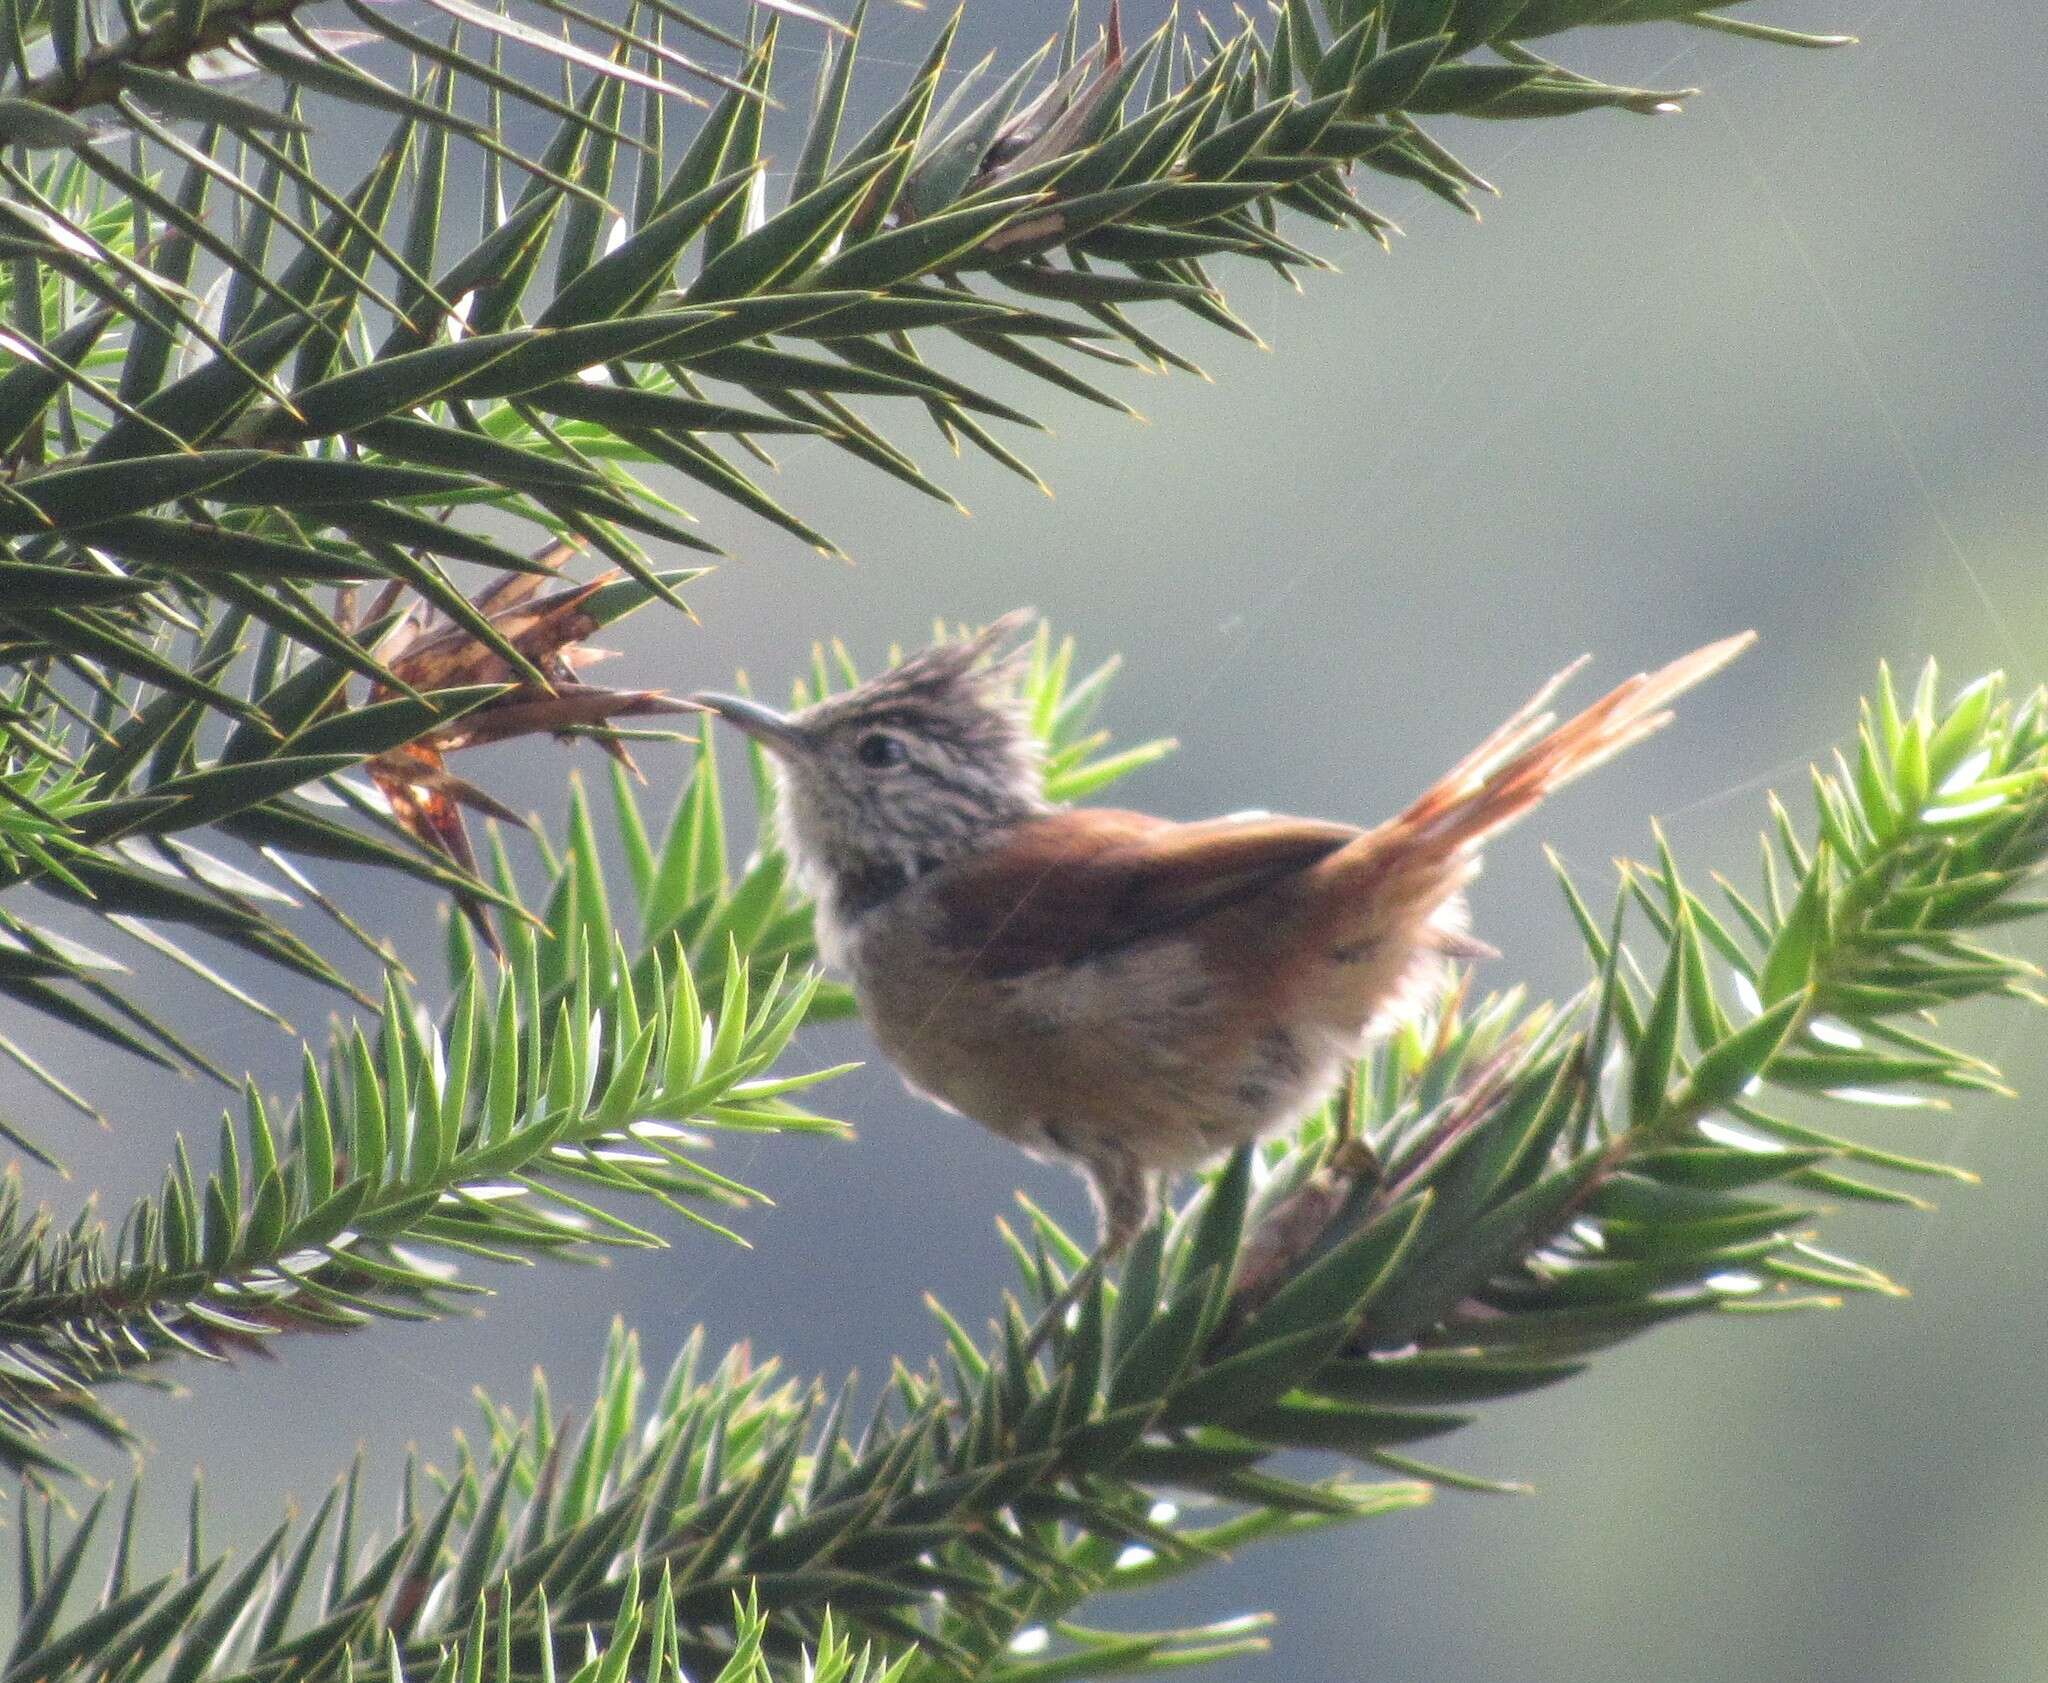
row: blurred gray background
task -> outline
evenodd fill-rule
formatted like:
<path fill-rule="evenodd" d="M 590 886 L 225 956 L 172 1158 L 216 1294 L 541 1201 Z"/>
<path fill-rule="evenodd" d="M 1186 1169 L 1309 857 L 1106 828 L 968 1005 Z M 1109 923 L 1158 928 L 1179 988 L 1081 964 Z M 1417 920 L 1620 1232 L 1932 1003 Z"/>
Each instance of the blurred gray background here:
<path fill-rule="evenodd" d="M 1126 740 L 1171 733 L 1185 746 L 1117 797 L 1186 818 L 1253 805 L 1365 821 L 1392 811 L 1558 664 L 1590 648 L 1609 679 L 1749 624 L 1763 641 L 1735 672 L 1686 702 L 1679 727 L 1566 796 L 1498 848 L 1476 898 L 1478 928 L 1506 954 L 1485 979 L 1568 990 L 1582 961 L 1538 845 L 1550 840 L 1596 890 L 1659 815 L 1689 868 L 1751 872 L 1766 786 L 1802 798 L 1806 763 L 1845 737 L 1879 659 L 2043 679 L 2048 138 L 2032 9 L 1803 0 L 1756 10 L 1771 21 L 1859 33 L 1860 48 L 1812 55 L 1661 28 L 1581 37 L 1562 56 L 1611 77 L 1705 89 L 1682 117 L 1445 127 L 1443 136 L 1506 191 L 1478 227 L 1399 184 L 1368 180 L 1365 194 L 1409 230 L 1393 251 L 1307 234 L 1343 267 L 1294 295 L 1261 269 L 1224 275 L 1270 352 L 1165 321 L 1216 380 L 1123 378 L 1149 426 L 1029 392 L 1057 436 L 1016 441 L 1058 489 L 1055 502 L 979 461 L 952 462 L 913 414 L 895 428 L 975 511 L 968 522 L 815 446 L 785 449 L 778 491 L 858 558 L 845 567 L 687 495 L 737 559 L 691 593 L 702 627 L 643 613 L 607 679 L 687 689 L 747 672 L 779 693 L 818 637 L 842 635 L 866 664 L 930 626 L 1034 603 L 1089 654 L 1127 657 L 1104 718 Z M 1844 1112 L 1845 1126 L 1979 1170 L 1930 1216 L 1842 1214 L 1826 1237 L 1896 1273 L 1914 1295 L 1813 1316 L 1708 1321 L 1649 1338 L 1438 1447 L 1460 1465 L 1537 1484 L 1524 1499 L 1444 1495 L 1433 1508 L 1222 1564 L 1172 1594 L 1093 1610 L 1122 1624 L 1277 1608 L 1274 1654 L 1218 1676 L 1327 1681 L 2007 1683 L 2048 1673 L 2048 1321 L 2043 1023 L 2008 1007 L 1966 1026 L 2025 1096 L 1938 1112 Z M 992 1224 L 1020 1185 L 1087 1229 L 1079 1185 L 909 1098 L 874 1068 L 820 1095 L 861 1137 L 720 1149 L 780 1206 L 747 1218 L 751 1254 L 678 1230 L 674 1250 L 597 1269 L 505 1273 L 483 1319 L 289 1343 L 276 1363 L 180 1371 L 188 1395 L 129 1399 L 150 1445 L 151 1537 L 173 1548 L 183 1475 L 203 1461 L 218 1505 L 211 1540 L 253 1543 L 287 1491 L 311 1497 L 360 1443 L 387 1492 L 409 1443 L 441 1457 L 478 1384 L 514 1401 L 543 1361 L 559 1398 L 581 1399 L 614 1313 L 662 1364 L 692 1325 L 827 1377 L 929 1354 L 928 1287 L 976 1326 L 1007 1280 Z M 97 1136 L 12 1080 L 0 1097 L 74 1164 L 74 1181 L 34 1180 L 67 1219 L 94 1186 L 114 1213 L 160 1175 L 177 1129 L 210 1150 L 216 1095 L 122 1070 L 12 1016 L 71 1069 L 90 1060 L 117 1131 Z M 602 771 L 595 751 L 533 748 L 463 769 L 558 824 L 571 765 Z M 857 95 L 871 112 L 922 51 L 932 20 L 880 7 Z M 957 63 L 1036 44 L 1064 7 L 978 0 Z M 214 1040 L 274 1085 L 289 1081 L 296 1044 L 244 1020 L 211 1019 Z M 801 1041 L 802 1060 L 868 1055 L 852 1028 Z M 376 915 L 401 923 L 415 905 L 383 885 Z M 679 756 L 643 756 L 655 784 L 674 784 Z M 303 998 L 300 1025 L 317 1033 L 329 1004 Z"/>

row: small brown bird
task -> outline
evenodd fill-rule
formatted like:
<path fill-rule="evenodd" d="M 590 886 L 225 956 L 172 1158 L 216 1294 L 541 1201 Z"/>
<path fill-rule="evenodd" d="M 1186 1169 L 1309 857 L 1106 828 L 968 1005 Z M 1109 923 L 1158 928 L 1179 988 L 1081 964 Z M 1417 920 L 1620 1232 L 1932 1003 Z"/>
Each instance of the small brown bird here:
<path fill-rule="evenodd" d="M 1164 1176 L 1298 1121 L 1326 1098 L 1372 1033 L 1427 1001 L 1449 959 L 1489 952 L 1467 935 L 1464 890 L 1480 870 L 1480 847 L 1554 791 L 1669 722 L 1667 703 L 1735 658 L 1754 636 L 1730 637 L 1626 682 L 1561 726 L 1547 705 L 1583 661 L 1563 671 L 1401 815 L 1371 830 L 1309 819 L 1248 815 L 1185 823 L 1123 810 L 1054 807 L 1044 796 L 1040 756 L 1016 693 L 1019 657 L 993 658 L 1031 616 L 1018 612 L 965 640 L 940 644 L 855 689 L 788 715 L 726 694 L 693 697 L 763 745 L 780 771 L 780 831 L 800 882 L 815 899 L 820 952 L 849 975 L 875 1039 L 912 1089 L 1086 1175 L 1100 1211 L 1104 1250 L 1117 1253 L 1151 1220 Z"/>

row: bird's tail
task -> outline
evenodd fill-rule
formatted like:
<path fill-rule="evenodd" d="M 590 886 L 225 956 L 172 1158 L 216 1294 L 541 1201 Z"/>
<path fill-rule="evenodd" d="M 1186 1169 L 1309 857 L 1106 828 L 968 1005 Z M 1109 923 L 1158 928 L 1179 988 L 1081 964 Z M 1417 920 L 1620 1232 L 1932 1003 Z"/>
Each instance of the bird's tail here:
<path fill-rule="evenodd" d="M 1632 676 L 1568 721 L 1558 724 L 1549 703 L 1586 662 L 1583 658 L 1564 669 L 1404 812 L 1366 837 L 1398 852 L 1442 859 L 1471 854 L 1554 792 L 1669 724 L 1674 716 L 1669 706 L 1677 697 L 1730 663 L 1756 639 L 1747 632 L 1704 646 L 1654 672 Z"/>
<path fill-rule="evenodd" d="M 1315 867 L 1322 889 L 1318 921 L 1345 955 L 1358 954 L 1368 968 L 1388 967 L 1387 997 L 1412 998 L 1423 984 L 1415 961 L 1488 954 L 1489 950 L 1466 935 L 1463 890 L 1478 872 L 1482 847 L 1557 790 L 1670 723 L 1673 700 L 1729 663 L 1755 640 L 1753 631 L 1704 646 L 1654 672 L 1633 676 L 1562 724 L 1550 708 L 1555 695 L 1586 664 L 1582 658 L 1556 676 L 1400 815 L 1364 834 Z M 1424 961 L 1420 969 L 1434 973 L 1441 963 Z"/>

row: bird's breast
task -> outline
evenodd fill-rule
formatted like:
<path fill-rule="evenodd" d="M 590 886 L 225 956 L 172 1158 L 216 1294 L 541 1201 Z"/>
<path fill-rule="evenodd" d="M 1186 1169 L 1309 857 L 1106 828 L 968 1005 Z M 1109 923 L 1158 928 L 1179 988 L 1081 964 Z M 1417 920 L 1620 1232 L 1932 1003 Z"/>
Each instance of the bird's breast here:
<path fill-rule="evenodd" d="M 1346 1049 L 1325 1035 L 1290 1027 L 1253 1010 L 1215 974 L 1199 941 L 1185 937 L 1156 938 L 1075 962 L 992 979 L 976 970 L 973 951 L 947 943 L 936 920 L 922 916 L 913 893 L 902 907 L 863 919 L 841 944 L 865 1018 L 882 1050 L 911 1086 L 1030 1149 L 1086 1157 L 1091 1137 L 1109 1133 L 1151 1165 L 1187 1166 L 1299 1117 L 1328 1091 Z"/>

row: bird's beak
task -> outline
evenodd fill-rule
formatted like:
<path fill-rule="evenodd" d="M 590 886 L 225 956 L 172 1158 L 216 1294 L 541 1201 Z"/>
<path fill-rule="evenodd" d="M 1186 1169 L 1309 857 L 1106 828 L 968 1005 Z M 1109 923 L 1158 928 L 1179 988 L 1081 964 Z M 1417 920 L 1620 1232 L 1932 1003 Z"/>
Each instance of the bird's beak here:
<path fill-rule="evenodd" d="M 803 733 L 788 716 L 750 699 L 726 694 L 706 692 L 689 696 L 690 702 L 720 716 L 743 733 L 771 750 L 792 753 L 804 745 Z"/>

